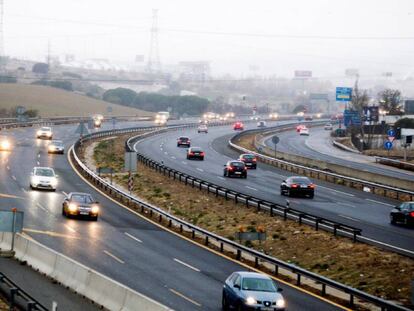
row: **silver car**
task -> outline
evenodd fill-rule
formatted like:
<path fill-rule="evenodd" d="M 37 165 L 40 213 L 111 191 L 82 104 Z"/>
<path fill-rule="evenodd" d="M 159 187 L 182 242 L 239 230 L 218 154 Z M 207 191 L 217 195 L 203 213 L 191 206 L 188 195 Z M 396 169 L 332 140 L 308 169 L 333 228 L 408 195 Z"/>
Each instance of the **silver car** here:
<path fill-rule="evenodd" d="M 237 310 L 251 310 L 274 311 L 286 310 L 286 303 L 281 293 L 282 289 L 278 287 L 276 283 L 267 275 L 251 272 L 242 271 L 238 272 L 235 272 L 227 278 L 223 287 L 222 300 L 222 304 L 223 310 L 228 310 L 231 306 Z"/>
<path fill-rule="evenodd" d="M 48 147 L 48 153 L 55 153 L 64 154 L 65 147 L 64 146 L 63 142 L 60 140 L 52 140 Z"/>

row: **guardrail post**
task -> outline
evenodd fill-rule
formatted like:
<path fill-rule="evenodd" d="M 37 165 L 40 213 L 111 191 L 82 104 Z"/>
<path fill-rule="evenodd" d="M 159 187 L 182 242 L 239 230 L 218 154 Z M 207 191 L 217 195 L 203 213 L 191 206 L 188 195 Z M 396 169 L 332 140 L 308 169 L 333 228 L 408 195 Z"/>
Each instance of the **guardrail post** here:
<path fill-rule="evenodd" d="M 216 187 L 215 196 L 218 197 L 219 195 L 219 187 Z"/>
<path fill-rule="evenodd" d="M 249 207 L 249 201 L 251 197 L 246 197 L 245 200 L 246 207 Z"/>
<path fill-rule="evenodd" d="M 316 218 L 315 221 L 315 230 L 318 231 L 319 227 L 319 222 L 322 220 L 320 218 Z"/>
<path fill-rule="evenodd" d="M 238 248 L 236 258 L 237 260 L 241 260 L 241 250 L 239 249 Z"/>
<path fill-rule="evenodd" d="M 207 235 L 205 238 L 205 245 L 208 246 L 209 244 L 209 238 Z"/>
<path fill-rule="evenodd" d="M 352 294 L 350 294 L 350 305 L 351 307 L 354 306 L 354 295 Z"/>
<path fill-rule="evenodd" d="M 326 294 L 326 284 L 323 283 L 322 286 L 322 296 L 325 296 Z"/>
<path fill-rule="evenodd" d="M 334 224 L 333 227 L 334 232 L 333 230 L 333 233 L 335 237 L 337 234 L 337 230 L 339 226 L 338 224 Z"/>
<path fill-rule="evenodd" d="M 276 205 L 272 204 L 270 206 L 270 216 L 273 217 L 274 215 L 274 214 L 273 210 L 275 206 Z"/>
<path fill-rule="evenodd" d="M 298 218 L 299 216 L 299 225 L 303 224 L 302 223 L 302 219 L 304 215 L 303 213 L 299 213 Z"/>
<path fill-rule="evenodd" d="M 220 244 L 220 252 L 223 252 L 224 250 L 224 245 L 222 241 Z"/>
<path fill-rule="evenodd" d="M 14 309 L 15 297 L 18 293 L 18 289 L 14 287 L 13 287 L 11 288 L 10 289 L 10 310 L 13 310 Z"/>
<path fill-rule="evenodd" d="M 235 203 L 236 205 L 238 202 L 238 193 L 236 193 L 234 197 Z"/>
<path fill-rule="evenodd" d="M 276 265 L 275 266 L 274 274 L 277 275 L 278 275 L 279 271 L 279 267 L 280 266 Z"/>
<path fill-rule="evenodd" d="M 286 222 L 287 218 L 287 213 L 288 213 L 290 209 L 291 208 L 288 207 L 284 208 L 283 213 L 283 218 Z"/>
<path fill-rule="evenodd" d="M 160 214 L 159 217 L 159 222 L 162 222 L 162 214 Z"/>
<path fill-rule="evenodd" d="M 195 230 L 192 230 L 192 239 L 196 238 L 195 237 Z"/>
<path fill-rule="evenodd" d="M 224 192 L 224 196 L 226 201 L 228 200 L 228 192 L 227 188 Z"/>
<path fill-rule="evenodd" d="M 28 301 L 27 304 L 27 310 L 29 311 L 36 310 L 36 302 L 32 301 Z"/>
<path fill-rule="evenodd" d="M 296 285 L 299 286 L 301 285 L 301 274 L 297 274 L 297 280 Z"/>
<path fill-rule="evenodd" d="M 184 225 L 180 224 L 180 232 L 183 232 L 183 226 Z"/>
<path fill-rule="evenodd" d="M 257 268 L 259 265 L 259 261 L 258 257 L 255 257 L 255 267 Z"/>
<path fill-rule="evenodd" d="M 172 220 L 170 219 L 168 223 L 168 227 L 171 227 L 172 225 Z"/>

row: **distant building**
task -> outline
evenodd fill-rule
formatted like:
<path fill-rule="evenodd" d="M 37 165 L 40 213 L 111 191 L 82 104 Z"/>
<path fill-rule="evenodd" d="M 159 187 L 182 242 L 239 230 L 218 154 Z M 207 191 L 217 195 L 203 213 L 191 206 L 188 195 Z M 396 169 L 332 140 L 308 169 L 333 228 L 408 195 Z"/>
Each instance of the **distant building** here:
<path fill-rule="evenodd" d="M 180 75 L 179 75 L 181 79 L 197 81 L 204 81 L 210 78 L 210 62 L 204 61 L 184 61 L 179 63 L 179 71 Z"/>

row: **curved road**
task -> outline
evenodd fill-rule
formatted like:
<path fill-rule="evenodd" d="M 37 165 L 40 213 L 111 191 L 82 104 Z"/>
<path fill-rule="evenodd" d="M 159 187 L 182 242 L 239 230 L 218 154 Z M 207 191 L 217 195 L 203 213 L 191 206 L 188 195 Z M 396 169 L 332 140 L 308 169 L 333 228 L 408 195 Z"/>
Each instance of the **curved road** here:
<path fill-rule="evenodd" d="M 66 156 L 46 154 L 48 142 L 34 139 L 36 128 L 24 128 L 6 132 L 16 146 L 11 153 L 0 152 L 0 204 L 3 209 L 15 207 L 25 212 L 25 233 L 47 246 L 68 256 L 176 310 L 220 310 L 222 283 L 233 271 L 246 270 L 243 266 L 216 254 L 161 228 L 123 208 L 92 188 L 72 170 Z M 88 191 L 102 204 L 101 215 L 97 222 L 93 222 L 64 218 L 61 214 L 61 203 L 65 194 L 72 191 Z M 283 284 L 284 294 L 290 310 L 339 310 L 342 309 L 308 293 Z M 29 189 L 29 175 L 32 168 L 37 165 L 54 167 L 59 177 L 59 185 L 56 192 L 34 191 Z M 55 138 L 64 140 L 67 150 L 75 139 L 75 125 L 54 126 Z M 117 126 L 132 126 L 138 123 L 123 123 Z"/>
<path fill-rule="evenodd" d="M 289 173 L 261 163 L 258 164 L 258 170 L 249 170 L 247 179 L 228 179 L 223 177 L 223 166 L 228 160 L 238 158 L 238 153 L 228 148 L 227 144 L 228 140 L 234 133 L 229 125 L 221 127 L 210 128 L 208 134 L 199 134 L 194 130 L 184 130 L 151 137 L 136 144 L 136 149 L 157 161 L 163 161 L 168 166 L 219 185 L 250 195 L 281 204 L 285 204 L 286 197 L 280 195 L 279 187 L 281 182 Z M 303 198 L 290 198 L 291 206 L 297 209 L 322 217 L 342 222 L 362 229 L 364 238 L 404 249 L 414 255 L 414 231 L 407 228 L 389 225 L 389 212 L 397 202 L 389 199 L 342 186 L 316 180 L 317 188 L 314 200 Z M 186 161 L 186 148 L 176 148 L 176 138 L 180 135 L 190 136 L 193 146 L 201 146 L 206 152 L 205 161 Z M 253 128 L 251 124 L 246 128 Z M 284 144 L 283 140 L 280 144 Z"/>
<path fill-rule="evenodd" d="M 375 163 L 374 157 L 353 153 L 338 149 L 332 145 L 332 141 L 330 135 L 330 131 L 326 131 L 321 127 L 310 128 L 310 136 L 301 136 L 294 130 L 282 132 L 279 133 L 280 142 L 277 146 L 277 150 L 287 153 L 293 154 L 324 161 L 363 171 L 370 172 L 401 179 L 409 180 L 414 182 L 414 172 L 406 171 L 397 168 Z M 274 149 L 274 145 L 271 141 L 271 137 L 264 142 L 269 147 Z"/>

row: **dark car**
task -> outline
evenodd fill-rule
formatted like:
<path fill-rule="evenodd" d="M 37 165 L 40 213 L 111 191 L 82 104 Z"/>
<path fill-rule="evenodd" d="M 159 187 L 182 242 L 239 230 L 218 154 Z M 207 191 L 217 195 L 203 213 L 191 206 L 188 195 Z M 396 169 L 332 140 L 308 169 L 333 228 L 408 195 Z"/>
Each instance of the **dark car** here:
<path fill-rule="evenodd" d="M 96 221 L 98 218 L 100 207 L 98 202 L 94 200 L 90 194 L 84 193 L 74 192 L 70 192 L 64 200 L 62 206 L 62 215 L 67 217 L 74 216 L 84 216 Z"/>
<path fill-rule="evenodd" d="M 64 154 L 65 148 L 63 142 L 64 141 L 58 140 L 52 140 L 48 147 L 48 153 L 55 153 Z"/>
<path fill-rule="evenodd" d="M 228 310 L 232 307 L 237 310 L 265 310 L 280 311 L 286 309 L 286 303 L 281 293 L 282 289 L 268 276 L 263 274 L 252 272 L 243 271 L 232 273 L 226 280 L 223 287 L 222 296 L 222 306 L 223 310 Z"/>
<path fill-rule="evenodd" d="M 300 176 L 292 176 L 283 181 L 280 187 L 280 194 L 283 195 L 291 196 L 296 195 L 303 195 L 308 196 L 313 199 L 314 195 L 315 185 L 313 184 L 309 178 Z"/>
<path fill-rule="evenodd" d="M 204 152 L 200 147 L 192 147 L 188 149 L 187 154 L 187 159 L 189 160 L 193 159 L 197 159 L 204 160 L 205 153 Z"/>
<path fill-rule="evenodd" d="M 395 224 L 400 223 L 407 225 L 414 225 L 414 202 L 404 202 L 392 209 L 390 213 L 390 220 L 391 224 Z"/>
<path fill-rule="evenodd" d="M 239 156 L 239 160 L 245 163 L 245 164 L 247 168 L 256 169 L 257 167 L 257 159 L 255 155 L 253 154 L 242 154 Z"/>
<path fill-rule="evenodd" d="M 190 147 L 191 143 L 190 138 L 188 137 L 182 136 L 177 139 L 177 147 L 185 146 Z"/>
<path fill-rule="evenodd" d="M 247 168 L 244 162 L 236 160 L 232 161 L 228 161 L 226 165 L 224 165 L 224 171 L 223 175 L 228 177 L 235 176 L 239 176 L 242 178 L 247 178 Z"/>

